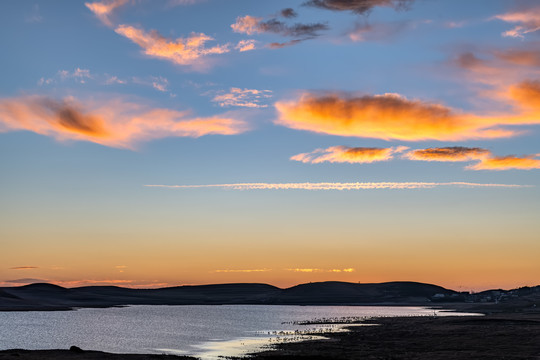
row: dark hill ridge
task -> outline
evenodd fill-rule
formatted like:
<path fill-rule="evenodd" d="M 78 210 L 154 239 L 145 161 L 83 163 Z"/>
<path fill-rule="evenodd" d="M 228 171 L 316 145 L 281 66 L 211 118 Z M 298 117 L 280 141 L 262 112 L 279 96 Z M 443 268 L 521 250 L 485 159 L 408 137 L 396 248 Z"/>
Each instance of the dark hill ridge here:
<path fill-rule="evenodd" d="M 540 293 L 540 287 L 511 290 L 492 290 L 476 294 L 465 294 L 434 285 L 415 282 L 394 282 L 367 284 L 340 282 L 320 282 L 299 285 L 284 289 L 265 284 L 247 283 L 189 286 L 182 286 L 154 289 L 135 289 L 112 286 L 87 286 L 75 288 L 65 288 L 55 285 L 42 283 L 16 287 L 0 287 L 0 311 L 19 310 L 68 310 L 79 307 L 106 307 L 128 305 L 208 305 L 231 304 L 305 305 L 374 305 L 378 304 L 409 305 L 428 305 L 434 302 L 471 302 L 502 301 L 506 298 L 516 297 L 532 293 Z"/>
<path fill-rule="evenodd" d="M 89 286 L 74 288 L 65 288 L 50 284 L 35 284 L 17 287 L 8 287 L 0 288 L 0 310 L 66 310 L 78 307 L 104 307 L 128 305 L 167 305 L 226 304 L 283 304 L 305 305 L 316 304 L 320 305 L 343 304 L 381 304 L 385 303 L 406 304 L 428 304 L 433 297 L 440 296 L 450 297 L 459 294 L 454 291 L 433 285 L 411 282 L 395 282 L 376 284 L 361 284 L 341 282 L 319 282 L 299 285 L 285 289 L 265 284 L 254 284 L 250 283 L 189 286 L 183 286 L 155 289 L 135 289 L 112 286 Z"/>
<path fill-rule="evenodd" d="M 424 303 L 430 301 L 436 294 L 441 294 L 448 298 L 459 293 L 439 286 L 414 282 L 393 282 L 374 284 L 361 284 L 341 282 L 323 282 L 321 283 L 312 283 L 299 285 L 283 290 L 278 299 L 276 299 L 278 303 L 301 304 L 307 301 L 312 304 L 375 303 L 395 302 L 400 303 L 404 302 L 413 303 Z"/>

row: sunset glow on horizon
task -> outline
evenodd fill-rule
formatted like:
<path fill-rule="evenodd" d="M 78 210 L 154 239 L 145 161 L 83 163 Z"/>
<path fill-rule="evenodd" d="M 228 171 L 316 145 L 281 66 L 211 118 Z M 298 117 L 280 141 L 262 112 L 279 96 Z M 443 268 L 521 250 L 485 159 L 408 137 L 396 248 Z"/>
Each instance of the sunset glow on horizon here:
<path fill-rule="evenodd" d="M 465 3 L 442 0 L 259 1 L 241 0 L 156 0 L 8 1 L 0 3 L 1 36 L 0 151 L 1 175 L 0 286 L 17 286 L 44 281 L 66 287 L 108 285 L 143 288 L 226 283 L 265 283 L 281 287 L 320 281 L 374 282 L 409 281 L 431 283 L 463 292 L 538 285 L 540 280 L 540 3 L 526 0 L 481 0 Z"/>

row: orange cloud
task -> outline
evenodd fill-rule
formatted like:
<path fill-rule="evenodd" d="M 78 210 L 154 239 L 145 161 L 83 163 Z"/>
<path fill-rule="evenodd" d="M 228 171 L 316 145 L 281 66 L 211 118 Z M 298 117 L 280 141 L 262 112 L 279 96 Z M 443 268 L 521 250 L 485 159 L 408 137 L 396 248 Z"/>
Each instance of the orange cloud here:
<path fill-rule="evenodd" d="M 336 146 L 325 149 L 316 149 L 315 151 L 308 153 L 302 153 L 291 157 L 290 160 L 299 161 L 305 163 L 311 163 L 313 164 L 325 162 L 338 163 L 369 163 L 381 161 L 387 161 L 393 159 L 393 154 L 405 151 L 408 148 L 403 146 L 392 148 L 380 148 L 358 147 Z"/>
<path fill-rule="evenodd" d="M 512 12 L 495 16 L 495 18 L 511 23 L 515 23 L 519 24 L 512 29 L 502 33 L 503 36 L 507 37 L 524 38 L 524 35 L 530 33 L 540 30 L 540 7 L 527 9 L 522 11 Z"/>
<path fill-rule="evenodd" d="M 494 53 L 497 58 L 506 62 L 516 65 L 536 67 L 540 66 L 540 51 L 513 49 L 503 51 L 498 51 Z"/>
<path fill-rule="evenodd" d="M 527 187 L 527 185 L 505 184 L 499 184 L 460 182 L 448 182 L 444 183 L 426 182 L 365 182 L 341 183 L 337 182 L 333 183 L 313 183 L 308 182 L 304 183 L 247 183 L 225 184 L 195 185 L 143 185 L 146 187 L 176 189 L 213 188 L 218 188 L 236 190 L 359 190 L 382 189 L 429 189 L 439 187 L 468 187 L 473 188 L 477 187 L 484 188 L 516 188 Z"/>
<path fill-rule="evenodd" d="M 533 81 L 529 80 L 516 85 L 510 87 L 508 92 L 508 96 L 520 105 L 526 112 L 525 116 L 530 116 L 528 117 L 535 118 L 539 116 L 538 111 L 540 111 L 540 81 Z"/>
<path fill-rule="evenodd" d="M 258 33 L 265 32 L 259 25 L 263 19 L 263 18 L 246 15 L 247 16 L 237 18 L 235 23 L 230 26 L 234 32 L 247 34 L 252 35 Z"/>
<path fill-rule="evenodd" d="M 432 148 L 415 150 L 411 151 L 404 155 L 404 157 L 411 160 L 430 161 L 455 162 L 467 161 L 481 159 L 490 156 L 490 151 L 485 149 L 462 147 L 454 147 Z"/>
<path fill-rule="evenodd" d="M 103 0 L 105 1 L 89 3 L 85 3 L 85 6 L 92 11 L 101 22 L 108 26 L 112 27 L 113 25 L 110 17 L 116 9 L 132 1 L 130 0 Z"/>
<path fill-rule="evenodd" d="M 333 93 L 320 95 L 305 93 L 297 100 L 277 102 L 276 107 L 280 116 L 274 123 L 298 130 L 304 130 L 333 135 L 412 141 L 425 140 L 443 140 L 486 139 L 516 136 L 518 131 L 501 127 L 507 125 L 540 124 L 540 82 L 527 81 L 510 87 L 502 96 L 519 110 L 513 113 L 488 116 L 481 116 L 456 110 L 442 105 L 418 100 L 410 100 L 397 94 L 369 95 L 357 97 Z"/>
<path fill-rule="evenodd" d="M 429 161 L 457 162 L 464 161 L 479 160 L 478 163 L 467 166 L 466 169 L 473 170 L 501 170 L 520 169 L 527 170 L 540 168 L 540 159 L 534 159 L 540 155 L 526 155 L 519 157 L 513 155 L 507 156 L 493 156 L 489 150 L 478 148 L 456 147 L 447 147 L 443 148 L 432 148 L 409 151 L 404 157 L 412 160 Z"/>
<path fill-rule="evenodd" d="M 115 30 L 115 32 L 129 39 L 141 47 L 146 55 L 170 61 L 178 65 L 189 65 L 200 68 L 206 64 L 202 63 L 202 58 L 209 55 L 221 54 L 229 52 L 229 44 L 215 46 L 206 48 L 205 43 L 215 39 L 202 33 L 192 33 L 188 38 L 179 38 L 175 40 L 169 39 L 164 37 L 154 30 L 147 32 L 142 29 L 127 25 L 120 25 Z"/>
<path fill-rule="evenodd" d="M 33 266 L 17 266 L 19 267 L 14 267 L 8 268 L 11 270 L 29 270 L 36 269 L 39 267 Z"/>
<path fill-rule="evenodd" d="M 467 169 L 476 170 L 493 170 L 498 171 L 514 169 L 525 170 L 540 169 L 540 159 L 534 158 L 540 156 L 540 153 L 535 155 L 528 155 L 520 157 L 512 155 L 508 156 L 498 156 L 482 159 L 479 163 L 468 166 Z"/>
<path fill-rule="evenodd" d="M 108 146 L 122 148 L 133 148 L 137 143 L 167 137 L 198 137 L 209 134 L 232 135 L 246 131 L 247 127 L 244 121 L 219 116 L 202 118 L 191 117 L 188 112 L 159 108 L 151 108 L 145 105 L 128 102 L 118 98 L 100 102 L 88 101 L 82 104 L 69 97 L 60 101 L 45 97 L 35 96 L 23 97 L 0 99 L 0 132 L 23 130 L 31 131 L 44 135 L 51 136 L 59 140 L 71 140 L 88 141 Z"/>
<path fill-rule="evenodd" d="M 531 49 L 529 44 L 529 47 L 523 47 L 500 50 L 485 50 L 480 52 L 480 57 L 471 52 L 462 53 L 453 59 L 453 63 L 459 67 L 468 71 L 465 81 L 469 82 L 472 80 L 477 83 L 489 85 L 491 89 L 483 87 L 479 94 L 486 100 L 492 101 L 494 107 L 501 104 L 511 104 L 514 100 L 509 97 L 507 93 L 509 87 L 525 79 L 536 78 L 540 76 L 540 52 Z"/>

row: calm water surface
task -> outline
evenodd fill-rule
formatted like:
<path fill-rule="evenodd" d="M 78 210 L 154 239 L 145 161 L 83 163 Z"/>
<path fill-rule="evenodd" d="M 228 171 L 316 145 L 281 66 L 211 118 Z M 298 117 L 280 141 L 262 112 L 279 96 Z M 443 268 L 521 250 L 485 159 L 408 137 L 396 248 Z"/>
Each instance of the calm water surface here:
<path fill-rule="evenodd" d="M 291 323 L 326 318 L 431 315 L 463 315 L 458 313 L 446 313 L 441 311 L 416 307 L 319 306 L 280 306 L 248 305 L 200 306 L 133 306 L 122 308 L 94 309 L 80 309 L 76 311 L 56 312 L 0 312 L 0 349 L 22 348 L 27 349 L 65 349 L 74 344 L 84 349 L 120 353 L 161 353 L 191 355 L 206 359 L 214 359 L 221 355 L 240 355 L 246 352 L 257 350 L 276 341 L 277 336 L 281 339 L 298 339 L 293 335 L 285 336 L 278 333 L 321 329 L 316 325 L 299 325 Z"/>

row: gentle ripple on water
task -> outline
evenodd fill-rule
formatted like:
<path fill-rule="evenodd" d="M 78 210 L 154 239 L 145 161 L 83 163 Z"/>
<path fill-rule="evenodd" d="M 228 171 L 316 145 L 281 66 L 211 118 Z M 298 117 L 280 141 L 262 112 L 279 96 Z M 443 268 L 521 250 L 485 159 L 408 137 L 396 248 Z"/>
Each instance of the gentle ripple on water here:
<path fill-rule="evenodd" d="M 191 355 L 206 359 L 215 359 L 219 356 L 235 356 L 255 351 L 266 345 L 281 341 L 298 341 L 307 332 L 337 331 L 342 327 L 338 325 L 323 325 L 309 324 L 314 320 L 344 319 L 350 321 L 361 318 L 388 316 L 444 316 L 464 314 L 414 307 L 334 306 L 289 306 L 243 305 L 145 306 L 140 305 L 121 308 L 95 309 L 80 309 L 76 311 L 56 312 L 0 312 L 0 349 L 22 348 L 27 349 L 65 349 L 74 344 L 84 349 L 120 353 L 162 353 L 182 355 Z"/>

